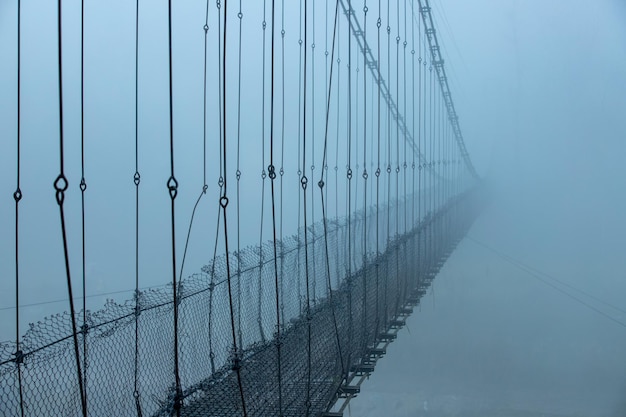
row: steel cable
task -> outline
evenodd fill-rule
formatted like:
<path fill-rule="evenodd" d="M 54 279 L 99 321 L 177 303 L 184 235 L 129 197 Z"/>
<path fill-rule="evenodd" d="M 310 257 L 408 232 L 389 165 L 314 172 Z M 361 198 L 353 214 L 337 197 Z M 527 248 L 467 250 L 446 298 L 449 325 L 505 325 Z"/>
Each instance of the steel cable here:
<path fill-rule="evenodd" d="M 57 6 L 58 58 L 58 83 L 59 105 L 59 164 L 60 172 L 54 182 L 55 194 L 57 204 L 59 209 L 66 279 L 70 310 L 75 361 L 80 394 L 81 408 L 83 417 L 87 417 L 87 408 L 79 350 L 78 333 L 76 322 L 76 315 L 73 296 L 70 266 L 65 214 L 64 209 L 65 193 L 68 188 L 68 182 L 64 172 L 64 154 L 63 101 L 62 42 L 62 0 L 58 0 Z"/>
<path fill-rule="evenodd" d="M 17 111 L 16 126 L 17 130 L 16 141 L 16 189 L 13 195 L 15 203 L 15 303 L 16 307 L 15 318 L 15 352 L 14 354 L 18 377 L 18 383 L 20 407 L 20 416 L 24 417 L 25 410 L 23 384 L 22 378 L 23 351 L 20 348 L 20 321 L 19 292 L 20 288 L 19 235 L 19 204 L 23 196 L 21 189 L 20 179 L 21 173 L 21 1 L 19 0 L 17 2 Z"/>

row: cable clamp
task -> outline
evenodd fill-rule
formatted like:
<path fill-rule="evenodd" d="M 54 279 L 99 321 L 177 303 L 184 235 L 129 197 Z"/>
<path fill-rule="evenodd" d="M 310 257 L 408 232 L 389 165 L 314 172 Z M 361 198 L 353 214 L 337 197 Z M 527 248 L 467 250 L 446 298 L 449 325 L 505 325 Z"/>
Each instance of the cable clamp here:
<path fill-rule="evenodd" d="M 236 371 L 240 370 L 242 366 L 242 359 L 241 354 L 238 349 L 233 348 L 230 359 L 231 370 Z"/>
<path fill-rule="evenodd" d="M 19 349 L 14 353 L 15 359 L 14 357 L 14 362 L 19 365 L 23 363 L 25 355 L 21 349 Z"/>
<path fill-rule="evenodd" d="M 179 306 L 183 297 L 182 296 L 182 292 L 183 294 L 184 287 L 182 282 L 179 282 L 177 285 L 176 304 L 177 308 Z"/>

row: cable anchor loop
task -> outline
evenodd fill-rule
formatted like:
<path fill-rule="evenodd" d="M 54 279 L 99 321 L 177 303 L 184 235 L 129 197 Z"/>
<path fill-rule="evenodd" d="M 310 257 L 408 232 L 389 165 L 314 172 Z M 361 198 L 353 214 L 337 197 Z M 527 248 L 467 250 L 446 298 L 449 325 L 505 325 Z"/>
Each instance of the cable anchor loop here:
<path fill-rule="evenodd" d="M 66 178 L 62 172 L 56 179 L 54 183 L 54 187 L 56 191 L 56 200 L 59 205 L 62 205 L 64 201 L 64 194 L 65 192 L 68 188 L 68 182 Z"/>
<path fill-rule="evenodd" d="M 178 182 L 174 176 L 173 175 L 168 179 L 167 186 L 171 199 L 173 200 L 176 198 L 178 190 Z"/>

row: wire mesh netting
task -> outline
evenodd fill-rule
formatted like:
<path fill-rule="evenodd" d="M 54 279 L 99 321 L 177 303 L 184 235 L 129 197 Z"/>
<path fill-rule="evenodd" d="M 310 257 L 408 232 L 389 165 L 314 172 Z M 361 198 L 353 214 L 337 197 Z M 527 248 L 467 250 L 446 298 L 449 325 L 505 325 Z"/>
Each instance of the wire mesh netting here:
<path fill-rule="evenodd" d="M 305 230 L 279 243 L 275 259 L 272 242 L 229 255 L 232 304 L 230 300 L 225 256 L 216 258 L 199 273 L 180 281 L 178 288 L 178 354 L 182 393 L 182 416 L 240 416 L 245 408 L 248 416 L 317 416 L 331 405 L 344 378 L 365 357 L 367 348 L 377 342 L 409 299 L 421 296 L 477 214 L 479 197 L 472 191 L 452 199 L 414 227 L 402 223 L 409 205 L 401 202 L 342 219 L 316 223 Z M 78 334 L 84 384 L 89 416 L 173 415 L 175 407 L 173 297 L 171 290 L 145 290 L 120 305 L 110 300 L 101 311 L 89 312 Z M 19 353 L 14 343 L 0 343 L 0 415 L 8 416 L 20 415 L 20 378 L 25 415 L 77 416 L 81 414 L 80 388 L 77 379 L 70 315 L 64 312 L 32 325 L 21 340 Z M 76 322 L 83 323 L 82 312 L 76 314 Z M 394 234 L 397 226 L 406 233 Z M 234 331 L 230 320 L 233 307 Z M 379 251 L 375 251 L 377 234 Z"/>

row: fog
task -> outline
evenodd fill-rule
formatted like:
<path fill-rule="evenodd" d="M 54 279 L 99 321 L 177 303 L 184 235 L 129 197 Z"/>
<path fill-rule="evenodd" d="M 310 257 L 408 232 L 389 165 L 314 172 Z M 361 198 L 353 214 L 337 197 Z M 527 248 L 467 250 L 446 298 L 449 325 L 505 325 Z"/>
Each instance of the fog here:
<path fill-rule="evenodd" d="M 349 407 L 353 416 L 446 416 L 475 415 L 626 416 L 626 163 L 626 4 L 618 0 L 587 2 L 580 0 L 436 0 L 431 4 L 450 84 L 468 150 L 479 174 L 493 191 L 491 202 L 441 271 L 432 288 Z M 134 282 L 134 5 L 126 1 L 86 2 L 85 107 L 87 202 L 87 307 L 96 311 L 109 298 L 123 301 L 132 297 Z M 20 328 L 68 308 L 57 210 L 52 183 L 58 172 L 58 99 L 56 87 L 56 15 L 54 2 L 22 2 L 22 160 Z M 204 2 L 196 0 L 176 7 L 174 49 L 174 103 L 177 175 L 180 183 L 176 244 L 182 254 L 193 206 L 201 195 L 183 275 L 196 272 L 212 258 L 219 190 L 219 101 L 209 82 L 219 77 L 217 63 L 209 59 L 207 194 L 203 196 L 203 124 Z M 171 281 L 169 199 L 165 185 L 169 172 L 166 5 L 141 5 L 139 71 L 139 136 L 141 183 L 141 287 L 164 286 Z M 241 124 L 237 122 L 236 73 L 229 74 L 228 129 L 244 138 L 241 162 L 243 198 L 239 245 L 243 247 L 271 239 L 269 206 L 266 199 L 263 227 L 260 223 L 261 172 L 269 160 L 267 116 L 269 112 L 269 76 L 261 74 L 263 6 L 260 1 L 243 5 L 243 92 Z M 0 341 L 11 340 L 15 334 L 14 269 L 14 201 L 16 161 L 16 7 L 13 1 L 0 0 L 0 255 Z M 64 47 L 66 118 L 68 194 L 69 239 L 76 292 L 80 290 L 80 83 L 80 1 L 66 1 Z M 311 94 L 319 112 L 309 128 L 324 132 L 325 54 L 331 41 L 322 26 L 326 3 L 317 2 L 317 69 L 309 74 L 319 85 Z M 285 127 L 276 128 L 285 138 L 285 183 L 295 194 L 300 163 L 298 105 L 285 107 Z M 298 10 L 295 3 L 287 7 L 285 22 L 286 55 L 292 58 L 284 72 L 287 93 L 295 101 L 299 83 Z M 300 223 L 297 198 L 285 198 L 284 236 L 295 233 Z M 338 111 L 345 98 L 330 107 L 330 128 L 339 138 L 347 128 Z M 323 140 L 313 145 L 306 165 L 318 163 L 312 182 L 319 180 Z M 231 69 L 237 63 L 237 19 L 229 22 Z M 345 214 L 344 184 L 330 202 L 333 217 Z M 339 40 L 344 60 L 338 77 L 346 77 L 346 17 L 339 15 L 345 38 Z M 208 37 L 216 48 L 218 20 L 211 4 Z M 337 148 L 329 165 L 330 180 L 337 163 L 341 169 L 348 151 Z M 369 0 L 368 30 L 375 31 L 376 2 Z M 618 308 L 614 309 L 549 278 L 546 274 Z M 514 263 L 519 262 L 539 272 L 549 285 Z M 231 154 L 229 160 L 230 184 L 238 160 Z M 321 216 L 320 201 L 310 206 Z M 263 116 L 262 88 L 267 89 Z M 361 1 L 351 4 L 362 14 Z"/>
<path fill-rule="evenodd" d="M 602 1 L 591 4 L 579 1 L 439 1 L 439 22 L 457 106 L 469 150 L 480 171 L 498 187 L 495 199 L 469 232 L 470 237 L 537 270 L 583 290 L 618 308 L 611 308 L 550 279 L 543 279 L 613 318 L 615 322 L 562 293 L 468 238 L 463 241 L 447 262 L 418 313 L 413 315 L 357 398 L 351 402 L 349 416 L 443 416 L 626 416 L 626 313 L 626 261 L 623 254 L 626 247 L 626 170 L 623 160 L 626 149 L 626 5 L 617 1 Z"/>

